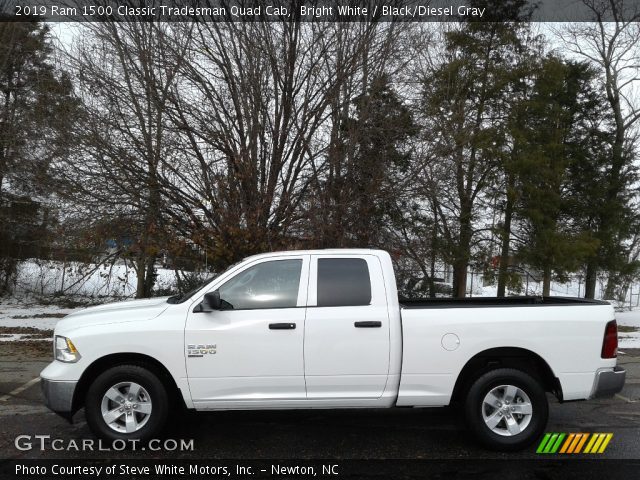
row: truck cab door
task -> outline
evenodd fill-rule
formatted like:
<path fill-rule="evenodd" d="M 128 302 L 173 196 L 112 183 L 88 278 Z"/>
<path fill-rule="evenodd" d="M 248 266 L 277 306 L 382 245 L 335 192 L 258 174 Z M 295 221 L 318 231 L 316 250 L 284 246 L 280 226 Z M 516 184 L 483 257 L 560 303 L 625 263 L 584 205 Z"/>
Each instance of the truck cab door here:
<path fill-rule="evenodd" d="M 307 313 L 305 324 L 304 349 L 305 377 L 308 399 L 376 399 L 382 395 L 388 378 L 390 359 L 390 322 L 381 264 L 375 255 L 321 255 L 311 256 Z"/>
<path fill-rule="evenodd" d="M 209 312 L 198 312 L 198 301 L 188 314 L 185 331 L 185 353 L 189 387 L 196 408 L 225 408 L 225 403 L 234 408 L 269 406 L 292 400 L 306 400 L 303 360 L 303 343 L 309 255 L 288 255 L 258 260 L 249 264 L 218 287 L 222 309 Z"/>

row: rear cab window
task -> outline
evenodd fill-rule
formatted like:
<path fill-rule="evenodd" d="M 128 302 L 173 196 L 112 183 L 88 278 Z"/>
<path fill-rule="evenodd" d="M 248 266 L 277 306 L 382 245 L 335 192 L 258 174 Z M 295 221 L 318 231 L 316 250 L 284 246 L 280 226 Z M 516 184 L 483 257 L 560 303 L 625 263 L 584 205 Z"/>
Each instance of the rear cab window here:
<path fill-rule="evenodd" d="M 317 306 L 321 307 L 332 306 L 362 306 L 371 304 L 371 281 L 366 260 L 359 258 L 319 258 L 317 266 L 318 271 L 317 280 Z"/>
<path fill-rule="evenodd" d="M 387 307 L 387 301 L 382 266 L 378 257 L 366 254 L 342 255 L 328 253 L 312 255 L 310 265 L 310 272 L 307 293 L 307 307 L 349 307 L 358 308 Z"/>

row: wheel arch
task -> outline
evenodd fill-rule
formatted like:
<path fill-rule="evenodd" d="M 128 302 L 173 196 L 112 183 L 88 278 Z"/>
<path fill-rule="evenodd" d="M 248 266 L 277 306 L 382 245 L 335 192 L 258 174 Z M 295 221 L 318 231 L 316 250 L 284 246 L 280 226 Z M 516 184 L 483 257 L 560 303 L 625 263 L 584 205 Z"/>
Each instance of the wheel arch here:
<path fill-rule="evenodd" d="M 451 403 L 458 403 L 463 400 L 471 385 L 480 375 L 497 368 L 513 368 L 524 371 L 538 380 L 546 391 L 554 394 L 562 402 L 562 391 L 560 382 L 549 365 L 541 356 L 530 350 L 518 347 L 499 347 L 485 350 L 478 353 L 468 360 L 458 375 L 451 397 Z"/>
<path fill-rule="evenodd" d="M 137 365 L 145 368 L 153 372 L 167 388 L 167 392 L 170 397 L 184 405 L 184 400 L 182 393 L 168 369 L 158 360 L 148 355 L 132 352 L 122 352 L 107 355 L 97 359 L 85 369 L 79 380 L 74 393 L 73 402 L 73 411 L 75 412 L 83 406 L 88 389 L 94 379 L 103 372 L 110 368 L 121 365 Z"/>

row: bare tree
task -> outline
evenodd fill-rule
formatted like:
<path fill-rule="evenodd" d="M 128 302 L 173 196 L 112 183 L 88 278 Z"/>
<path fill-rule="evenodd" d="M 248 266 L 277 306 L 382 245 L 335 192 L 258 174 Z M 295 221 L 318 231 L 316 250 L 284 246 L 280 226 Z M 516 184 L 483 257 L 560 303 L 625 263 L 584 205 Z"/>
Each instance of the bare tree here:
<path fill-rule="evenodd" d="M 165 224 L 165 203 L 162 193 L 164 163 L 170 163 L 174 153 L 174 143 L 170 137 L 166 115 L 169 95 L 175 83 L 180 63 L 173 58 L 167 62 L 163 43 L 170 26 L 150 23 L 105 23 L 86 24 L 81 29 L 71 50 L 67 52 L 67 62 L 74 70 L 85 108 L 84 120 L 78 134 L 83 150 L 59 166 L 58 173 L 67 186 L 64 190 L 78 208 L 84 222 L 97 234 L 106 231 L 106 236 L 97 235 L 99 243 L 109 239 L 118 242 L 124 254 L 133 257 L 137 280 L 137 298 L 150 296 L 155 277 L 154 264 L 169 237 Z"/>
<path fill-rule="evenodd" d="M 384 176 L 388 178 L 392 165 L 386 165 L 383 158 L 370 159 L 377 168 L 371 169 L 371 165 L 367 166 L 361 150 L 363 140 L 368 136 L 367 120 L 377 101 L 372 94 L 383 79 L 393 87 L 397 74 L 410 61 L 406 49 L 408 32 L 412 30 L 411 24 L 388 24 L 378 25 L 373 28 L 366 24 L 339 24 L 334 27 L 336 31 L 335 54 L 324 61 L 330 76 L 347 73 L 343 83 L 331 100 L 329 121 L 326 127 L 329 141 L 321 161 L 314 164 L 314 179 L 309 197 L 308 210 L 310 232 L 318 246 L 333 247 L 357 245 L 361 246 L 368 245 L 379 231 L 379 227 L 362 208 L 356 207 L 363 202 L 370 206 L 379 203 L 383 180 L 379 176 L 376 181 L 374 171 L 385 170 Z M 351 53 L 356 40 L 366 40 L 360 53 L 361 58 L 354 67 Z M 397 126 L 388 124 L 390 133 Z M 369 233 L 357 235 L 357 231 Z"/>
<path fill-rule="evenodd" d="M 203 23 L 181 26 L 180 35 L 193 39 L 180 71 L 180 82 L 173 91 L 171 116 L 174 129 L 181 136 L 182 159 L 173 166 L 173 183 L 167 190 L 175 208 L 176 228 L 210 251 L 214 260 L 222 266 L 251 253 L 294 245 L 300 241 L 305 220 L 302 205 L 311 186 L 325 170 L 323 155 L 328 146 L 327 127 L 331 113 L 344 88 L 370 56 L 377 24 L 370 24 L 348 29 L 338 24 L 311 22 L 302 23 L 283 18 L 281 22 L 261 23 Z"/>
<path fill-rule="evenodd" d="M 602 269 L 609 270 L 611 280 L 615 279 L 615 271 L 627 264 L 624 244 L 631 233 L 628 229 L 631 223 L 625 197 L 628 193 L 629 183 L 632 178 L 634 153 L 637 146 L 637 129 L 640 116 L 640 104 L 638 100 L 640 81 L 640 12 L 637 3 L 623 0 L 583 0 L 584 4 L 593 15 L 594 22 L 574 24 L 569 29 L 555 31 L 569 49 L 592 63 L 601 73 L 600 79 L 606 92 L 606 98 L 614 123 L 614 132 L 607 178 L 606 194 L 603 199 L 603 208 L 599 211 L 594 223 L 594 229 L 600 241 L 599 253 L 586 263 L 585 297 L 594 298 L 598 271 Z M 611 281 L 607 289 L 607 296 L 611 296 L 615 281 Z"/>

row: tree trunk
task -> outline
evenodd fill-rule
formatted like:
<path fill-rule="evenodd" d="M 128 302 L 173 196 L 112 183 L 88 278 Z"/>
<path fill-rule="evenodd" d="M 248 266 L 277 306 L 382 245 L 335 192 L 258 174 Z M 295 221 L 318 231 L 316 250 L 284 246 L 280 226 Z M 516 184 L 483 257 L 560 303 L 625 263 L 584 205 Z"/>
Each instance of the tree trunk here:
<path fill-rule="evenodd" d="M 597 270 L 595 263 L 595 259 L 593 259 L 588 262 L 586 267 L 585 282 L 585 293 L 584 298 L 591 299 L 595 298 Z"/>
<path fill-rule="evenodd" d="M 136 276 L 137 280 L 136 293 L 136 298 L 147 298 L 151 297 L 152 292 L 155 281 L 155 264 L 156 256 L 154 255 L 149 256 L 141 255 L 136 262 Z"/>
<path fill-rule="evenodd" d="M 144 256 L 140 255 L 136 262 L 136 276 L 137 280 L 136 291 L 136 298 L 145 298 L 145 284 L 146 264 L 146 260 Z"/>
<path fill-rule="evenodd" d="M 431 298 L 435 298 L 436 296 L 435 281 L 435 253 L 432 253 L 430 261 L 430 266 L 429 289 L 429 297 Z"/>
<path fill-rule="evenodd" d="M 466 294 L 467 272 L 469 264 L 471 245 L 472 230 L 471 221 L 471 206 L 470 202 L 465 202 L 462 209 L 460 217 L 460 226 L 459 243 L 453 267 L 453 293 L 456 298 L 464 298 Z"/>
<path fill-rule="evenodd" d="M 183 282 L 180 276 L 179 271 L 175 266 L 174 269 L 174 274 L 176 279 L 176 283 L 177 293 L 180 294 L 184 293 Z"/>
<path fill-rule="evenodd" d="M 619 283 L 617 276 L 613 272 L 609 272 L 609 277 L 608 275 L 607 283 L 605 288 L 604 299 L 616 299 L 616 289 Z"/>
<path fill-rule="evenodd" d="M 543 290 L 542 295 L 545 296 L 549 296 L 550 294 L 551 272 L 551 271 L 550 267 L 545 267 L 543 274 Z"/>
<path fill-rule="evenodd" d="M 455 264 L 453 266 L 453 296 L 456 298 L 465 298 L 466 294 L 467 272 L 468 262 L 464 260 L 460 260 Z"/>
<path fill-rule="evenodd" d="M 435 280 L 436 254 L 436 245 L 438 237 L 438 213 L 436 208 L 433 208 L 434 220 L 432 231 L 431 245 L 430 266 L 429 296 L 431 298 L 435 298 L 436 296 Z"/>
<path fill-rule="evenodd" d="M 146 273 L 144 281 L 144 297 L 149 299 L 152 295 L 152 291 L 155 283 L 156 274 L 155 276 L 155 264 L 156 256 L 152 254 L 147 260 Z"/>
<path fill-rule="evenodd" d="M 510 249 L 510 233 L 513 211 L 513 202 L 507 195 L 507 201 L 505 209 L 505 216 L 502 234 L 502 241 L 500 257 L 498 277 L 497 296 L 500 297 L 504 297 L 506 293 L 506 286 L 508 270 L 508 260 Z"/>

